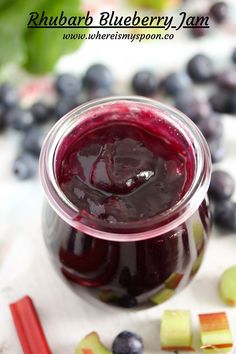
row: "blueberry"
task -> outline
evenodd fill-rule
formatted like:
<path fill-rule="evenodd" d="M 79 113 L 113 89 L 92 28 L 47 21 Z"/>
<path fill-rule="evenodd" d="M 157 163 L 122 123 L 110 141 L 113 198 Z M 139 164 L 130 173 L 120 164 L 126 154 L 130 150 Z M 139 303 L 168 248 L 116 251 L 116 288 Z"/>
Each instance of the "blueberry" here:
<path fill-rule="evenodd" d="M 45 132 L 41 128 L 35 127 L 33 127 L 27 132 L 26 133 L 23 140 L 22 145 L 23 150 L 28 152 L 29 153 L 30 153 L 37 157 L 41 154 L 40 153 L 45 136 Z"/>
<path fill-rule="evenodd" d="M 56 103 L 54 108 L 53 111 L 53 115 L 54 115 L 56 119 L 60 119 L 62 117 L 77 106 L 78 104 L 78 103 L 75 99 L 67 97 L 61 97 Z"/>
<path fill-rule="evenodd" d="M 232 104 L 231 95 L 227 92 L 223 90 L 220 90 L 216 92 L 210 97 L 209 102 L 210 103 L 212 108 L 215 112 L 224 113 L 231 113 L 232 111 Z"/>
<path fill-rule="evenodd" d="M 55 87 L 58 93 L 63 96 L 70 97 L 76 97 L 80 92 L 82 87 L 82 83 L 80 79 L 79 79 L 73 75 L 68 73 L 66 73 L 58 75 L 55 81 Z"/>
<path fill-rule="evenodd" d="M 225 156 L 225 147 L 222 140 L 223 139 L 211 139 L 207 140 L 207 141 L 211 155 L 212 162 L 215 163 L 220 162 Z"/>
<path fill-rule="evenodd" d="M 210 106 L 208 102 L 204 100 L 201 100 L 193 95 L 191 92 L 187 91 L 178 94 L 175 98 L 175 104 L 176 108 L 177 108 L 185 114 L 196 123 L 204 119 L 208 119 L 209 115 L 211 114 L 211 110 Z"/>
<path fill-rule="evenodd" d="M 230 200 L 225 201 L 221 202 L 215 204 L 214 216 L 214 220 L 216 224 L 224 228 L 234 232 L 236 231 L 236 203 Z"/>
<path fill-rule="evenodd" d="M 33 115 L 34 119 L 35 122 L 40 124 L 44 123 L 48 121 L 50 117 L 50 110 L 48 106 L 45 103 L 41 102 L 36 102 L 31 106 L 30 110 Z"/>
<path fill-rule="evenodd" d="M 223 136 L 223 124 L 221 120 L 218 116 L 211 115 L 208 119 L 201 120 L 197 125 L 203 134 L 206 139 L 217 139 Z"/>
<path fill-rule="evenodd" d="M 142 339 L 140 336 L 132 332 L 126 331 L 124 331 L 117 335 L 112 344 L 112 353 L 115 354 L 142 354 L 143 352 L 144 347 Z"/>
<path fill-rule="evenodd" d="M 152 71 L 147 70 L 143 70 L 138 72 L 133 76 L 132 83 L 132 87 L 135 93 L 139 95 L 148 96 L 152 96 L 156 93 L 159 83 L 159 82 L 156 76 Z"/>
<path fill-rule="evenodd" d="M 34 120 L 32 113 L 28 110 L 22 108 L 16 107 L 17 108 L 13 108 L 7 111 L 6 116 L 6 124 L 11 128 L 22 131 L 26 131 L 31 127 L 32 127 Z"/>
<path fill-rule="evenodd" d="M 212 79 L 213 79 L 214 75 L 214 71 L 213 66 L 211 59 L 207 56 L 202 54 L 196 54 L 187 64 L 187 71 L 190 76 L 194 82 L 199 83 L 203 83 L 207 82 Z"/>
<path fill-rule="evenodd" d="M 38 163 L 37 165 L 37 160 L 33 155 L 26 153 L 22 153 L 21 155 L 17 157 L 15 161 L 13 163 L 13 168 L 12 166 L 13 172 L 19 180 L 25 180 L 31 178 L 35 176 L 37 172 L 38 167 L 37 169 Z"/>
<path fill-rule="evenodd" d="M 232 53 L 232 59 L 233 63 L 235 63 L 236 65 L 236 48 L 235 48 Z"/>
<path fill-rule="evenodd" d="M 228 6 L 225 1 L 221 1 L 217 2 L 210 7 L 209 13 L 212 18 L 213 18 L 216 23 L 221 23 L 225 21 L 228 15 Z"/>
<path fill-rule="evenodd" d="M 186 73 L 182 72 L 175 72 L 168 75 L 167 75 L 162 84 L 163 84 L 163 87 L 166 93 L 170 95 L 175 95 L 184 90 L 190 89 L 191 85 L 191 81 Z"/>
<path fill-rule="evenodd" d="M 236 90 L 236 69 L 232 70 L 231 68 L 231 70 L 227 70 L 217 75 L 216 80 L 218 86 L 226 90 L 232 91 Z"/>
<path fill-rule="evenodd" d="M 212 173 L 210 186 L 209 189 L 209 194 L 213 199 L 221 201 L 229 199 L 233 194 L 234 193 L 235 183 L 233 178 L 228 172 L 220 170 L 217 170 Z"/>
<path fill-rule="evenodd" d="M 126 308 L 131 308 L 137 306 L 137 300 L 134 296 L 128 295 L 123 295 L 123 296 L 119 298 L 118 303 L 119 306 Z"/>
<path fill-rule="evenodd" d="M 114 80 L 113 75 L 109 68 L 102 64 L 94 64 L 88 68 L 84 76 L 83 81 L 85 88 L 88 89 L 107 88 L 107 89 L 112 87 L 114 83 Z"/>
<path fill-rule="evenodd" d="M 3 83 L 0 87 L 0 102 L 1 102 L 8 108 L 13 107 L 17 105 L 19 99 L 17 89 L 8 83 Z"/>

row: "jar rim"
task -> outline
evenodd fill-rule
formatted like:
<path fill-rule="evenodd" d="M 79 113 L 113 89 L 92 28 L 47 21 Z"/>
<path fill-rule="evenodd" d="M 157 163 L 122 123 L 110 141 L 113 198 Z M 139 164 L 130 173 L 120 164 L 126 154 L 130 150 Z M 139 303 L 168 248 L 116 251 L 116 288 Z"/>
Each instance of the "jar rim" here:
<path fill-rule="evenodd" d="M 149 239 L 168 232 L 177 227 L 188 219 L 199 207 L 206 195 L 209 186 L 211 173 L 211 159 L 209 149 L 204 137 L 195 124 L 186 116 L 181 112 L 174 108 L 158 101 L 140 96 L 113 96 L 90 101 L 75 108 L 60 119 L 52 128 L 45 139 L 40 156 L 39 166 L 41 182 L 48 201 L 51 206 L 54 210 L 64 221 L 80 231 L 95 237 L 115 241 L 131 241 Z M 195 168 L 195 175 L 188 190 L 180 200 L 170 208 L 159 214 L 150 218 L 143 220 L 128 222 L 108 223 L 99 219 L 99 224 L 97 218 L 87 215 L 78 219 L 79 210 L 76 207 L 66 196 L 62 191 L 57 181 L 55 173 L 55 168 L 56 152 L 63 138 L 78 125 L 78 118 L 83 119 L 81 116 L 90 110 L 102 105 L 116 103 L 119 102 L 125 102 L 141 104 L 153 109 L 158 109 L 165 114 L 164 116 L 180 130 L 191 137 L 196 159 Z M 164 223 L 168 218 L 168 224 Z"/>

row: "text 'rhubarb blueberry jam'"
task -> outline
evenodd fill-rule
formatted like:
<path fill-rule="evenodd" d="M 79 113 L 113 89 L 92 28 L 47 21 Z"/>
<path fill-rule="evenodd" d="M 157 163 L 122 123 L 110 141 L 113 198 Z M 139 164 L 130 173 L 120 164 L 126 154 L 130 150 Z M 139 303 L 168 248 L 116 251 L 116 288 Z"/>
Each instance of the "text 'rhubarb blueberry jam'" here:
<path fill-rule="evenodd" d="M 66 279 L 81 296 L 88 292 L 101 301 L 128 308 L 143 305 L 159 304 L 168 299 L 187 284 L 199 268 L 204 254 L 211 226 L 211 218 L 207 195 L 211 171 L 211 162 L 206 142 L 196 126 L 185 116 L 176 110 L 158 102 L 140 97 L 114 97 L 90 102 L 77 108 L 62 118 L 52 129 L 46 139 L 41 153 L 40 164 L 41 179 L 47 198 L 43 215 L 43 229 L 45 241 L 56 269 Z"/>

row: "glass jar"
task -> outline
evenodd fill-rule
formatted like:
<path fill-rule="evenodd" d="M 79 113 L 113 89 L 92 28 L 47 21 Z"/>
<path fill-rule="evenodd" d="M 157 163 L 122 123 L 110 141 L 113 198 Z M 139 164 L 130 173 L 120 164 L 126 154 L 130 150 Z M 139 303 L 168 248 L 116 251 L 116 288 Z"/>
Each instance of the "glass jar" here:
<path fill-rule="evenodd" d="M 192 121 L 180 112 L 159 102 L 141 97 L 130 97 L 112 97 L 94 101 L 80 106 L 69 113 L 57 122 L 46 138 L 40 157 L 40 176 L 47 200 L 43 212 L 43 232 L 45 241 L 53 263 L 57 271 L 80 296 L 86 295 L 86 299 L 94 297 L 104 302 L 128 308 L 143 305 L 154 305 L 159 304 L 168 299 L 178 291 L 186 286 L 200 267 L 208 239 L 211 226 L 211 215 L 207 195 L 211 172 L 211 161 L 207 144 L 201 133 Z M 78 209 L 66 196 L 60 187 L 57 177 L 57 169 L 59 154 L 67 149 L 77 136 L 79 131 L 86 131 L 95 125 L 117 122 L 121 116 L 116 112 L 124 108 L 129 114 L 130 124 L 145 124 L 139 113 L 146 107 L 154 113 L 150 115 L 146 128 L 160 127 L 160 117 L 166 124 L 166 133 L 162 128 L 162 134 L 174 134 L 176 143 L 179 139 L 183 139 L 187 149 L 191 150 L 194 175 L 183 197 L 170 208 L 148 219 L 119 223 L 112 222 L 108 223 Z"/>

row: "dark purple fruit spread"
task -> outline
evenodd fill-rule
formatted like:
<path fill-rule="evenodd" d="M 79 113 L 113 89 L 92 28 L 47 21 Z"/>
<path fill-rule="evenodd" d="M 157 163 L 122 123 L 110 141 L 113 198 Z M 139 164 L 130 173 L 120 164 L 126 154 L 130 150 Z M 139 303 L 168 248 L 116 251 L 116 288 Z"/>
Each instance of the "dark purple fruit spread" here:
<path fill-rule="evenodd" d="M 123 102 L 114 104 L 107 104 L 97 112 L 95 110 L 90 113 L 89 122 L 85 121 L 79 125 L 68 135 L 63 140 L 58 151 L 56 169 L 58 182 L 64 194 L 79 210 L 111 223 L 120 222 L 127 222 L 150 218 L 171 208 L 182 198 L 189 188 L 193 179 L 195 163 L 192 150 L 186 138 L 169 123 L 162 114 L 148 106 L 136 108 L 134 104 Z"/>
<path fill-rule="evenodd" d="M 71 284 L 73 289 L 80 295 L 83 286 L 86 298 L 88 293 L 101 301 L 128 308 L 144 305 L 158 304 L 168 299 L 187 284 L 198 270 L 202 260 L 210 229 L 211 218 L 207 198 L 184 222 L 174 224 L 171 230 L 167 228 L 179 212 L 172 212 L 184 199 L 192 188 L 197 163 L 191 136 L 191 130 L 187 130 L 180 117 L 166 107 L 157 108 L 154 102 L 124 99 L 114 101 L 104 101 L 98 105 L 92 104 L 79 108 L 59 123 L 68 127 L 63 136 L 59 136 L 54 161 L 54 171 L 58 186 L 63 194 L 63 202 L 76 210 L 74 218 L 76 227 L 73 227 L 53 211 L 48 204 L 44 222 L 44 233 L 46 242 L 56 268 Z M 105 231 L 105 237 L 100 237 L 99 231 Z M 137 233 L 143 233 L 142 238 L 137 240 Z M 85 225 L 89 226 L 88 231 L 83 230 Z M 112 234 L 117 236 L 116 240 L 111 239 Z M 160 224 L 163 232 L 158 234 Z M 93 237 L 90 230 L 96 233 Z"/>

